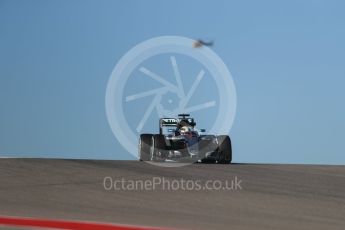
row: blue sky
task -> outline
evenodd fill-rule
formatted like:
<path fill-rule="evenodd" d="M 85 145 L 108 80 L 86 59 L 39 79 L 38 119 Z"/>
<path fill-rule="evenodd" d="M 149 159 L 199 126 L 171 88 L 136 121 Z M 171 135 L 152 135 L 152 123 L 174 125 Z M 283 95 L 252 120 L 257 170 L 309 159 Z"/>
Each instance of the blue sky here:
<path fill-rule="evenodd" d="M 138 43 L 157 36 L 172 35 L 215 40 L 213 50 L 221 57 L 233 75 L 238 97 L 236 117 L 231 132 L 234 149 L 234 162 L 345 164 L 344 146 L 345 114 L 344 100 L 345 70 L 345 2 L 340 0 L 270 1 L 136 1 L 86 1 L 0 0 L 0 156 L 118 159 L 134 159 L 117 141 L 108 124 L 105 112 L 105 91 L 109 77 L 115 65 L 125 53 Z"/>

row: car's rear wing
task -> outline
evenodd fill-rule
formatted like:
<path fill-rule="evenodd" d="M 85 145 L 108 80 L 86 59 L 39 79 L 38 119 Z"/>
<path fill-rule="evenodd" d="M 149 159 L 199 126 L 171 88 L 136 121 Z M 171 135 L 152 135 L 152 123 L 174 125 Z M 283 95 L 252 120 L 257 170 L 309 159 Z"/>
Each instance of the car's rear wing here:
<path fill-rule="evenodd" d="M 161 118 L 160 121 L 160 127 L 167 126 L 176 126 L 180 120 L 181 119 L 171 118 Z"/>
<path fill-rule="evenodd" d="M 160 133 L 162 133 L 162 127 L 175 127 L 182 121 L 183 121 L 194 127 L 195 125 L 194 119 L 192 118 L 161 118 L 159 121 L 159 125 Z"/>

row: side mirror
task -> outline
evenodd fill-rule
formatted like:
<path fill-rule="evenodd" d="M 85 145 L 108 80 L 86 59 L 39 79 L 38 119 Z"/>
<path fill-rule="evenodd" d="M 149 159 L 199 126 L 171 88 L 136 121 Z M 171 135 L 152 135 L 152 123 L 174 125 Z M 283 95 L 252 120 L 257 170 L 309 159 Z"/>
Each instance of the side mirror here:
<path fill-rule="evenodd" d="M 203 133 L 207 131 L 204 129 L 200 129 L 200 132 L 204 132 Z"/>

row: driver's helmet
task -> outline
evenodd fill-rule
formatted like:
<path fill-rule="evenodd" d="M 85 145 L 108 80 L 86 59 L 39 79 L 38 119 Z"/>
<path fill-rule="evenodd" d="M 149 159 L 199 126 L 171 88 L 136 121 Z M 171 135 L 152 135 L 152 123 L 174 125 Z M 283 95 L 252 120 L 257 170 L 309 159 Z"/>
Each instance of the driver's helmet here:
<path fill-rule="evenodd" d="M 190 127 L 186 126 L 182 126 L 180 129 L 181 134 L 182 133 L 185 133 L 191 131 Z"/>

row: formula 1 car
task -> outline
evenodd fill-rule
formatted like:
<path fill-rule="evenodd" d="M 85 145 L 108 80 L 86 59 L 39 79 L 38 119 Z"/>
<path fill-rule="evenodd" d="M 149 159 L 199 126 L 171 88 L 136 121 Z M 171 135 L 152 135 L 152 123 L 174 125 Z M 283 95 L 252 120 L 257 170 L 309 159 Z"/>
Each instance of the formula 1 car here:
<path fill-rule="evenodd" d="M 205 135 L 203 129 L 199 130 L 195 129 L 196 123 L 192 117 L 191 119 L 189 114 L 179 114 L 177 118 L 161 118 L 159 121 L 159 134 L 141 134 L 139 140 L 138 152 L 139 152 L 139 161 L 175 162 L 201 162 L 230 164 L 232 160 L 232 149 L 230 137 L 227 135 Z"/>

